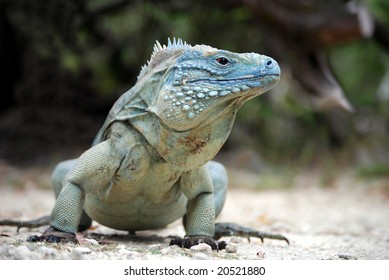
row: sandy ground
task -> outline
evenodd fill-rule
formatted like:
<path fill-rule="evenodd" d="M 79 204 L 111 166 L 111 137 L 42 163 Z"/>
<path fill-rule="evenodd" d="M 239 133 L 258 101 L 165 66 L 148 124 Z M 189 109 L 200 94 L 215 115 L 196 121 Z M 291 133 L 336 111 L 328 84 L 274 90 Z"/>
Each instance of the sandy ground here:
<path fill-rule="evenodd" d="M 260 259 L 269 260 L 296 259 L 300 260 L 379 259 L 389 259 L 389 215 L 388 178 L 372 181 L 357 181 L 349 176 L 344 176 L 328 187 L 317 186 L 315 182 L 295 177 L 292 188 L 286 189 L 269 189 L 258 191 L 248 187 L 261 178 L 254 174 L 238 172 L 231 172 L 231 186 L 225 207 L 218 221 L 232 222 L 266 231 L 284 234 L 290 241 L 290 246 L 281 241 L 267 240 L 263 243 L 255 237 L 250 240 L 238 237 L 224 238 L 229 244 L 229 250 L 213 251 L 207 246 L 199 246 L 193 249 L 183 249 L 176 246 L 168 246 L 170 235 L 184 236 L 184 230 L 180 220 L 161 230 L 138 232 L 136 236 L 130 236 L 125 232 L 112 230 L 96 223 L 83 235 L 79 235 L 80 245 L 62 244 L 29 243 L 25 241 L 28 236 L 41 233 L 46 228 L 30 229 L 21 229 L 18 234 L 14 227 L 0 226 L 0 259 L 178 259 Z M 0 181 L 0 219 L 20 219 L 25 220 L 39 217 L 49 213 L 54 203 L 54 197 L 50 190 L 41 188 L 32 178 L 39 177 L 38 182 L 48 182 L 49 174 L 45 172 L 28 176 L 23 180 L 19 178 L 23 173 L 17 173 L 17 184 L 8 178 Z"/>

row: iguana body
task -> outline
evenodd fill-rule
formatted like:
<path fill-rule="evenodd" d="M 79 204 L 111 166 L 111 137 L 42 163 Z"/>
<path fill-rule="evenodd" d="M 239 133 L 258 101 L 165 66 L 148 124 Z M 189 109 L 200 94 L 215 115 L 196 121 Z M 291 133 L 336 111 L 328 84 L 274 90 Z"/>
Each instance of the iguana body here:
<path fill-rule="evenodd" d="M 278 82 L 281 70 L 272 58 L 253 53 L 238 54 L 202 45 L 190 46 L 179 39 L 162 46 L 157 42 L 150 60 L 143 68 L 134 87 L 122 95 L 112 108 L 104 124 L 93 142 L 93 146 L 77 159 L 60 163 L 52 174 L 57 198 L 50 217 L 51 229 L 43 235 L 47 239 L 55 237 L 57 232 L 74 233 L 79 229 L 86 229 L 91 223 L 92 219 L 111 228 L 130 231 L 161 228 L 180 218 L 184 217 L 187 240 L 185 248 L 203 241 L 214 247 L 215 218 L 220 212 L 224 203 L 227 186 L 227 173 L 222 165 L 211 161 L 225 142 L 230 133 L 238 110 L 244 102 L 268 90 Z"/>

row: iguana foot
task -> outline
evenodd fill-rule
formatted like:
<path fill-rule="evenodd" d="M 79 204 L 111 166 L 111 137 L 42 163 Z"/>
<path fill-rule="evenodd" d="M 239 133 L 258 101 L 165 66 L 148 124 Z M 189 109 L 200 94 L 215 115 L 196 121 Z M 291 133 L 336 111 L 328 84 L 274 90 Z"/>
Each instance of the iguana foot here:
<path fill-rule="evenodd" d="M 215 226 L 215 233 L 214 238 L 217 240 L 222 237 L 225 236 L 234 236 L 247 237 L 249 240 L 251 236 L 252 237 L 260 238 L 262 242 L 263 242 L 265 238 L 267 239 L 282 240 L 286 242 L 289 246 L 289 240 L 281 234 L 277 234 L 262 232 L 255 229 L 244 227 L 237 224 L 231 223 L 216 223 Z"/>
<path fill-rule="evenodd" d="M 28 237 L 27 241 L 30 242 L 42 242 L 44 241 L 50 243 L 78 243 L 77 238 L 76 240 L 76 235 L 72 233 L 68 233 L 60 231 L 50 226 L 49 228 L 45 230 L 43 234 L 41 236 L 35 235 Z"/>
<path fill-rule="evenodd" d="M 191 247 L 199 244 L 202 243 L 208 244 L 212 249 L 213 250 L 221 250 L 225 248 L 227 244 L 225 243 L 227 242 L 221 241 L 219 242 L 208 236 L 185 236 L 183 239 L 179 237 L 173 237 L 170 242 L 169 246 L 176 245 L 183 248 L 191 248 Z"/>

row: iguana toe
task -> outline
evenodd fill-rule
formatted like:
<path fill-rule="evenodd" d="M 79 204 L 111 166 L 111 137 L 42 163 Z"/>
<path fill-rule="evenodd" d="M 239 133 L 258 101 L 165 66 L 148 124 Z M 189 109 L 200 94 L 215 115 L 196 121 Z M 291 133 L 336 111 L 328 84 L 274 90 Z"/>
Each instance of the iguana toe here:
<path fill-rule="evenodd" d="M 250 228 L 241 226 L 237 224 L 231 223 L 216 223 L 215 226 L 215 233 L 214 237 L 216 240 L 224 236 L 236 236 L 245 237 L 249 239 L 252 237 L 260 238 L 262 242 L 266 239 L 280 240 L 285 241 L 288 245 L 290 244 L 288 239 L 284 236 L 280 234 L 269 233 L 260 231 Z"/>
<path fill-rule="evenodd" d="M 39 242 L 44 241 L 44 238 L 41 236 L 35 235 L 31 235 L 33 236 L 29 236 L 26 241 L 29 242 Z"/>
<path fill-rule="evenodd" d="M 169 246 L 176 245 L 183 248 L 191 248 L 191 247 L 199 244 L 202 243 L 208 244 L 212 249 L 213 250 L 220 250 L 225 249 L 225 248 L 227 244 L 224 240 L 219 242 L 210 237 L 206 236 L 185 236 L 183 239 L 178 237 L 174 237 L 170 242 Z"/>

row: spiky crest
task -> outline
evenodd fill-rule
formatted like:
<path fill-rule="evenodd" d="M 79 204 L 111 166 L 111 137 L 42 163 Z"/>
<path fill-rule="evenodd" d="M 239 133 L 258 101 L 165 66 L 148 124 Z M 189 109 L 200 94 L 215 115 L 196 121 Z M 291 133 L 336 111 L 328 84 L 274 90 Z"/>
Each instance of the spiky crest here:
<path fill-rule="evenodd" d="M 142 66 L 141 70 L 137 78 L 138 80 L 144 76 L 147 72 L 151 63 L 166 50 L 179 50 L 190 47 L 192 46 L 181 39 L 173 37 L 172 41 L 169 37 L 167 47 L 165 44 L 161 45 L 158 39 L 154 45 L 153 50 L 151 57 L 146 63 L 146 64 Z"/>

